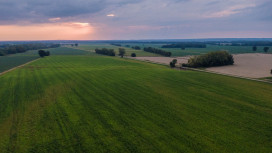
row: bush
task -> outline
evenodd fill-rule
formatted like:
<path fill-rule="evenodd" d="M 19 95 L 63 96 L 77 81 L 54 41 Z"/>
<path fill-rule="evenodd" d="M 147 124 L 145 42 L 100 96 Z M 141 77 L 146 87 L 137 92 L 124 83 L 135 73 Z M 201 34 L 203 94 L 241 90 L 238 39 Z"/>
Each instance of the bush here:
<path fill-rule="evenodd" d="M 234 62 L 233 57 L 233 56 L 226 51 L 215 51 L 217 52 L 212 52 L 202 55 L 192 57 L 189 59 L 187 64 L 183 64 L 182 66 L 191 67 L 195 67 L 193 68 L 200 67 L 207 67 L 218 66 L 229 65 L 233 65 Z"/>
<path fill-rule="evenodd" d="M 177 64 L 177 59 L 173 59 L 170 63 L 170 67 L 172 68 L 175 67 L 176 62 Z"/>
<path fill-rule="evenodd" d="M 136 57 L 136 53 L 132 53 L 131 56 L 132 57 Z"/>
<path fill-rule="evenodd" d="M 49 51 L 39 50 L 38 52 L 40 56 L 40 57 L 49 56 L 50 56 L 50 52 Z"/>

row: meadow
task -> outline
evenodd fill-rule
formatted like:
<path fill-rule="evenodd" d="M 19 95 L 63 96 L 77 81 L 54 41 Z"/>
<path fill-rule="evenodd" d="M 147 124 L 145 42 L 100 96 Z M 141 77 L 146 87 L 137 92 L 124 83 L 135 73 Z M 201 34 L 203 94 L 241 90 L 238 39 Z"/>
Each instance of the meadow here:
<path fill-rule="evenodd" d="M 271 152 L 272 148 L 271 140 L 272 136 L 272 93 L 272 85 L 258 82 L 201 72 L 172 70 L 165 66 L 116 57 L 98 56 L 94 54 L 72 56 L 68 55 L 54 55 L 40 59 L 32 63 L 0 76 L 0 152 L 119 152 L 234 152 L 255 152 L 266 153 Z"/>

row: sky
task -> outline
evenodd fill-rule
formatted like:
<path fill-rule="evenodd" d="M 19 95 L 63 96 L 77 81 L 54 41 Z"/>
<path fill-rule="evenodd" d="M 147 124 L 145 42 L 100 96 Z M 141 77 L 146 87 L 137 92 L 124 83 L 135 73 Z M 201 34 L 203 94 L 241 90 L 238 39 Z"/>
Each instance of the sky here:
<path fill-rule="evenodd" d="M 17 40 L 126 40 L 149 39 L 182 39 L 205 38 L 272 38 L 272 0 L 0 0 L 0 41 Z"/>

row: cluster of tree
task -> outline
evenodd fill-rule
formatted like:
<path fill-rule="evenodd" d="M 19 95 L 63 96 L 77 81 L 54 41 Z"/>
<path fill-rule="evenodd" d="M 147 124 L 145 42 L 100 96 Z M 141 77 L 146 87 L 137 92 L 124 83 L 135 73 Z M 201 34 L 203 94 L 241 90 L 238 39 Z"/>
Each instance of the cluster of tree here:
<path fill-rule="evenodd" d="M 193 68 L 200 67 L 207 67 L 218 66 L 229 65 L 233 65 L 234 61 L 233 56 L 229 53 L 226 51 L 215 51 L 217 52 L 212 52 L 202 55 L 192 57 L 189 59 L 187 64 L 182 64 L 182 66 L 189 67 L 195 67 Z"/>
<path fill-rule="evenodd" d="M 265 53 L 267 53 L 269 49 L 269 47 L 264 47 L 264 49 L 263 49 Z"/>
<path fill-rule="evenodd" d="M 125 49 L 123 48 L 119 48 L 119 55 L 120 57 L 121 55 L 122 59 L 125 54 Z"/>
<path fill-rule="evenodd" d="M 168 52 L 160 49 L 149 47 L 145 48 L 144 47 L 144 51 L 153 53 L 158 54 L 169 57 L 171 56 L 171 52 Z"/>
<path fill-rule="evenodd" d="M 121 47 L 123 45 L 119 44 L 113 43 L 110 45 L 117 46 Z"/>
<path fill-rule="evenodd" d="M 49 56 L 50 56 L 50 52 L 49 51 L 39 50 L 38 53 L 40 57 Z"/>
<path fill-rule="evenodd" d="M 269 47 L 264 47 L 263 49 L 265 53 L 267 53 L 269 49 Z M 257 51 L 257 46 L 253 46 L 252 49 L 253 51 Z"/>
<path fill-rule="evenodd" d="M 60 47 L 60 45 L 58 44 L 52 44 L 38 43 L 34 43 L 32 44 L 26 44 L 10 45 L 1 45 L 0 48 L 0 56 L 2 56 L 10 54 L 22 53 L 27 51 L 30 50 L 36 50 L 40 49 L 55 48 Z"/>
<path fill-rule="evenodd" d="M 76 44 L 71 44 L 71 47 L 75 47 L 73 46 L 78 47 L 78 43 L 74 43 Z"/>
<path fill-rule="evenodd" d="M 141 50 L 141 47 L 137 46 L 133 46 L 130 48 L 137 50 Z"/>
<path fill-rule="evenodd" d="M 131 56 L 132 57 L 136 57 L 136 53 L 132 53 Z"/>
<path fill-rule="evenodd" d="M 170 67 L 172 68 L 175 67 L 176 63 L 177 63 L 177 59 L 173 59 L 170 63 Z"/>
<path fill-rule="evenodd" d="M 182 43 L 172 44 L 163 45 L 161 48 L 179 48 L 183 49 L 188 48 L 205 48 L 207 47 L 205 43 L 197 42 L 180 42 Z"/>
<path fill-rule="evenodd" d="M 109 49 L 104 48 L 100 49 L 95 49 L 95 51 L 97 54 L 101 54 L 111 56 L 115 56 L 115 54 L 114 49 Z"/>

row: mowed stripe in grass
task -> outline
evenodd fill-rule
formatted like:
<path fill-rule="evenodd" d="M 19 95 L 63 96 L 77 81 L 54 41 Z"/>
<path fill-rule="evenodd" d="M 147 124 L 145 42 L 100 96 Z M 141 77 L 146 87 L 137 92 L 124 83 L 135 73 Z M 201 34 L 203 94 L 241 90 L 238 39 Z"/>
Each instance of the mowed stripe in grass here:
<path fill-rule="evenodd" d="M 100 56 L 53 56 L 41 59 L 31 64 L 8 73 L 0 77 L 0 150 L 14 152 L 270 152 L 272 148 L 271 140 L 272 134 L 272 121 L 271 116 L 272 112 L 271 95 L 272 86 L 268 84 L 205 73 L 186 71 L 178 71 L 169 69 L 163 66 L 125 59 Z"/>

